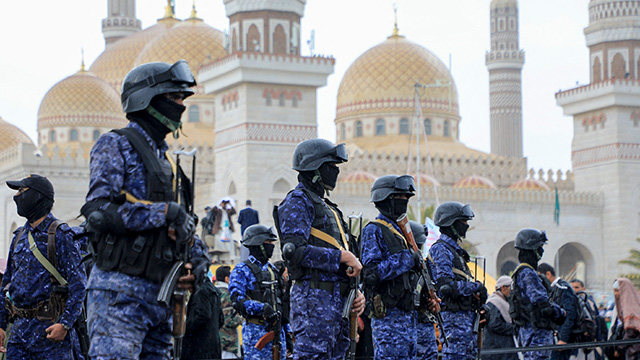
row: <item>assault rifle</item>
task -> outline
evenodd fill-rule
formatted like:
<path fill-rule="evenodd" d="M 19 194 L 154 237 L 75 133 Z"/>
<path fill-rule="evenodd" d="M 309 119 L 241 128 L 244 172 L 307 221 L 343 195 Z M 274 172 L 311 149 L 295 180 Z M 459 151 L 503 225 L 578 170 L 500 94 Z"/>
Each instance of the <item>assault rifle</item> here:
<path fill-rule="evenodd" d="M 262 336 L 258 341 L 254 347 L 261 351 L 269 342 L 272 342 L 272 360 L 280 360 L 281 356 L 281 349 L 282 317 L 279 311 L 275 314 L 276 319 L 274 324 L 269 324 L 273 326 L 273 330 Z M 276 289 L 275 287 L 278 283 L 277 279 L 272 281 L 263 281 L 262 284 L 265 285 L 269 285 L 271 289 L 272 307 L 277 311 L 277 306 Z"/>
<path fill-rule="evenodd" d="M 414 294 L 414 306 L 422 312 L 433 322 L 437 323 L 440 334 L 442 337 L 444 344 L 448 346 L 448 342 L 443 323 L 442 315 L 440 314 L 439 303 L 440 299 L 436 296 L 435 287 L 428 270 L 427 265 L 422 255 L 420 255 L 420 262 L 419 266 L 420 272 L 420 276 L 417 287 Z M 413 251 L 419 254 L 421 253 L 416 243 L 406 214 L 404 214 L 396 221 L 406 239 L 411 246 Z M 421 308 L 427 305 L 422 303 L 423 297 L 426 300 L 430 299 L 435 301 L 438 305 L 438 309 L 433 313 L 426 309 Z"/>
<path fill-rule="evenodd" d="M 486 313 L 485 307 L 479 305 L 476 311 L 476 315 L 474 320 L 473 333 L 477 335 L 477 341 L 478 349 L 476 358 L 479 359 L 482 347 L 483 339 L 482 328 L 484 324 L 481 323 L 485 317 Z M 476 256 L 474 260 L 475 267 L 474 272 L 474 276 L 477 281 L 478 277 L 478 259 L 483 259 L 483 276 L 482 285 L 485 286 L 486 268 L 486 258 L 482 256 Z"/>
<path fill-rule="evenodd" d="M 356 353 L 357 323 L 358 325 L 357 314 L 352 312 L 352 302 L 356 299 L 360 285 L 359 280 L 359 276 L 354 277 L 350 277 L 350 290 L 343 308 L 342 317 L 349 320 L 349 332 L 350 344 L 346 358 L 348 360 L 355 360 Z M 359 245 L 363 226 L 362 213 L 355 215 L 349 215 L 348 230 L 349 240 L 352 235 L 352 221 L 354 220 L 359 222 L 359 233 L 352 249 L 356 257 L 360 258 L 360 252 Z M 353 272 L 353 270 L 350 266 L 347 272 Z"/>
<path fill-rule="evenodd" d="M 185 274 L 185 265 L 189 262 L 189 250 L 192 239 L 179 239 L 175 238 L 175 231 L 170 228 L 169 235 L 176 243 L 177 255 L 178 259 L 173 265 L 169 272 L 163 281 L 157 299 L 160 304 L 167 306 L 171 306 L 172 310 L 173 323 L 172 334 L 174 338 L 174 359 L 179 360 L 182 352 L 182 343 L 186 328 L 187 305 L 188 299 L 188 290 L 180 289 L 177 285 L 179 278 Z M 193 208 L 196 165 L 196 155 L 197 149 L 193 149 L 189 153 L 182 150 L 175 151 L 176 159 L 175 199 L 177 203 L 185 203 L 182 192 L 182 176 L 184 176 L 180 168 L 180 155 L 183 155 L 192 157 L 192 174 L 190 188 L 186 192 L 190 198 L 186 205 L 189 216 L 194 217 L 194 206 Z M 186 274 L 190 276 L 190 270 L 186 270 Z"/>

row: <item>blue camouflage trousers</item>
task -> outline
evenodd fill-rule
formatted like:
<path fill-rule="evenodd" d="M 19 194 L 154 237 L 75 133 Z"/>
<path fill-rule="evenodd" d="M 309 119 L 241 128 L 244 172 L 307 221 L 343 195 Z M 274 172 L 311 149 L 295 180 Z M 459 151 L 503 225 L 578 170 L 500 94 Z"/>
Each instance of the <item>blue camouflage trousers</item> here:
<path fill-rule="evenodd" d="M 77 336 L 74 329 L 70 329 L 62 342 L 54 342 L 46 338 L 46 328 L 54 324 L 52 321 L 41 321 L 34 318 L 29 319 L 17 317 L 11 329 L 8 341 L 7 348 L 6 358 L 10 360 L 28 359 L 29 360 L 46 360 L 50 359 L 73 360 L 72 340 Z"/>
<path fill-rule="evenodd" d="M 348 335 L 349 323 L 342 315 L 344 300 L 339 291 L 339 283 L 336 283 L 332 292 L 320 289 L 311 288 L 308 281 L 302 281 L 295 284 L 291 291 L 291 310 L 290 314 L 293 333 L 296 340 L 294 347 L 294 360 L 343 360 L 350 343 Z"/>
<path fill-rule="evenodd" d="M 414 359 L 417 353 L 416 344 L 416 316 L 415 311 L 407 312 L 394 307 L 387 309 L 385 318 L 372 318 L 372 331 L 374 346 L 374 359 Z"/>
<path fill-rule="evenodd" d="M 170 309 L 157 303 L 150 303 L 117 291 L 91 289 L 87 292 L 88 316 L 88 329 L 91 340 L 89 354 L 92 360 L 128 359 L 169 360 L 172 347 L 171 339 L 172 315 Z"/>
<path fill-rule="evenodd" d="M 442 311 L 443 323 L 448 340 L 448 346 L 444 346 L 443 351 L 443 360 L 452 360 L 475 359 L 477 352 L 477 335 L 473 333 L 473 326 L 476 314 L 472 311 L 460 311 L 454 312 L 446 311 Z"/>
<path fill-rule="evenodd" d="M 437 358 L 438 350 L 438 345 L 435 332 L 434 324 L 429 322 L 425 323 L 418 321 L 416 325 L 417 341 L 417 360 L 434 360 Z"/>
<path fill-rule="evenodd" d="M 534 328 L 531 323 L 526 323 L 525 326 L 519 329 L 518 340 L 520 346 L 523 347 L 534 346 L 549 345 L 553 345 L 553 334 L 552 330 L 540 329 Z M 530 352 L 523 352 L 525 360 L 545 360 L 549 359 L 551 355 L 551 351 L 528 351 Z"/>
<path fill-rule="evenodd" d="M 273 342 L 269 342 L 262 350 L 258 350 L 255 346 L 262 336 L 267 333 L 266 327 L 262 325 L 248 323 L 244 322 L 242 329 L 242 334 L 244 357 L 245 359 L 258 360 L 273 360 L 272 347 Z M 281 331 L 281 359 L 286 359 L 286 339 L 284 330 Z"/>

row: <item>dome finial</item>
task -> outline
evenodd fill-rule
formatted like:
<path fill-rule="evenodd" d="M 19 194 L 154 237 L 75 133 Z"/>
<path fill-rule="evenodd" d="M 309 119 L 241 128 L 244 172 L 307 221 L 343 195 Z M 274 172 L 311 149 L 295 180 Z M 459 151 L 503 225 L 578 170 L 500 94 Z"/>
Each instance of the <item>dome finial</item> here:
<path fill-rule="evenodd" d="M 84 59 L 84 49 L 85 48 L 81 47 L 81 67 L 80 72 L 84 72 L 86 71 Z"/>
<path fill-rule="evenodd" d="M 393 6 L 394 8 L 394 29 L 392 35 L 393 36 L 399 36 L 398 22 L 398 18 L 397 13 L 398 8 L 396 3 L 395 2 Z"/>
<path fill-rule="evenodd" d="M 175 18 L 175 9 L 174 0 L 167 0 L 167 5 L 165 8 L 165 14 L 164 18 Z"/>
<path fill-rule="evenodd" d="M 197 14 L 195 3 L 195 0 L 193 0 L 191 15 L 190 15 L 189 19 L 198 19 Z"/>

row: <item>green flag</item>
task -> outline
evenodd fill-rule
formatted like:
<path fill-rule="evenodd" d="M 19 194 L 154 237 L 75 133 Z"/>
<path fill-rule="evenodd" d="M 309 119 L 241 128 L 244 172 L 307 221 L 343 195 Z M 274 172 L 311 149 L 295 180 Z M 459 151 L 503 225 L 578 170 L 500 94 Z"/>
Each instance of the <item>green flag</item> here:
<path fill-rule="evenodd" d="M 560 212 L 560 208 L 559 201 L 558 190 L 556 186 L 555 191 L 555 204 L 554 217 L 554 221 L 558 226 L 559 224 Z"/>

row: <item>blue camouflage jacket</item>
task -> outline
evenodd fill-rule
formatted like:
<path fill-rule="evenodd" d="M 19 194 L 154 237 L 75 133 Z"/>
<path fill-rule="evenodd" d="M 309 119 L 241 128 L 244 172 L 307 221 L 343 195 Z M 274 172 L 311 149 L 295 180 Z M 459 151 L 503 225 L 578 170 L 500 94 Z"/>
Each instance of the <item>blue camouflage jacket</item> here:
<path fill-rule="evenodd" d="M 86 197 L 87 202 L 103 198 L 108 199 L 119 194 L 122 189 L 137 198 L 143 200 L 147 199 L 146 171 L 141 158 L 126 137 L 113 132 L 108 132 L 100 137 L 91 151 L 90 170 L 90 184 L 88 193 Z M 134 297 L 155 303 L 157 294 L 161 285 L 146 279 L 117 272 L 111 272 L 103 271 L 94 266 L 89 279 L 88 288 L 122 292 Z M 162 227 L 167 225 L 165 213 L 166 203 L 160 202 L 149 204 L 126 202 L 117 209 L 128 231 L 143 231 Z M 164 140 L 159 147 L 137 123 L 131 121 L 127 127 L 133 128 L 141 133 L 162 161 L 168 161 L 164 153 L 169 149 L 167 144 Z M 196 246 L 191 246 L 190 255 L 192 259 L 206 257 L 204 249 L 207 248 L 200 244 L 200 240 L 196 237 Z"/>
<path fill-rule="evenodd" d="M 383 237 L 381 229 L 375 224 L 369 223 L 364 227 L 362 237 L 362 257 L 363 265 L 367 267 L 377 266 L 377 271 L 381 281 L 391 280 L 407 272 L 413 268 L 414 264 L 414 260 L 409 250 L 405 249 L 395 254 L 391 254 Z M 401 230 L 397 224 L 380 213 L 375 219 L 381 219 L 391 224 L 399 233 Z"/>
<path fill-rule="evenodd" d="M 529 267 L 523 267 L 517 274 L 515 279 L 516 285 L 520 292 L 521 297 L 525 303 L 523 304 L 524 306 L 537 304 L 543 302 L 549 302 L 549 296 L 545 287 L 541 279 L 536 271 Z M 555 314 L 554 318 L 560 317 L 562 312 L 559 306 L 551 302 L 551 304 Z"/>
<path fill-rule="evenodd" d="M 2 282 L 2 289 L 8 288 L 8 297 L 3 290 L 0 294 L 1 301 L 12 301 L 17 308 L 33 308 L 38 302 L 49 299 L 52 291 L 51 275 L 35 256 L 29 247 L 28 233 L 31 233 L 37 247 L 43 255 L 47 257 L 48 229 L 50 225 L 56 219 L 50 212 L 41 223 L 33 229 L 27 221 L 24 226 L 25 230 L 20 238 L 16 238 L 20 228 L 15 231 L 9 254 L 6 270 Z M 56 234 L 56 247 L 57 269 L 61 275 L 68 283 L 68 299 L 63 313 L 57 322 L 66 326 L 71 327 L 80 313 L 86 290 L 86 274 L 82 265 L 78 245 L 72 237 L 77 233 L 66 224 L 61 224 L 58 228 Z M 0 306 L 0 328 L 6 329 L 8 318 L 8 314 L 4 306 Z"/>
<path fill-rule="evenodd" d="M 454 263 L 454 255 L 446 245 L 438 243 L 434 243 L 429 250 L 429 254 L 433 261 L 431 268 L 432 272 L 433 280 L 437 285 L 440 278 L 444 278 L 455 279 L 455 274 L 453 273 Z M 464 296 L 469 296 L 482 289 L 482 284 L 471 281 L 457 281 L 453 280 L 451 286 L 455 286 L 459 295 Z M 455 240 L 444 234 L 440 234 L 440 239 L 457 250 L 463 250 Z"/>
<path fill-rule="evenodd" d="M 315 215 L 314 208 L 312 200 L 307 197 L 302 190 L 306 187 L 300 182 L 294 190 L 289 193 L 278 207 L 278 213 L 283 244 L 289 242 L 294 241 L 305 246 L 304 255 L 300 265 L 309 268 L 318 270 L 319 281 L 335 281 L 348 282 L 348 278 L 345 272 L 339 272 L 341 255 L 341 251 L 337 249 L 319 247 L 308 245 L 308 241 Z"/>

